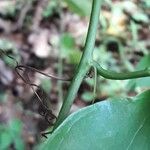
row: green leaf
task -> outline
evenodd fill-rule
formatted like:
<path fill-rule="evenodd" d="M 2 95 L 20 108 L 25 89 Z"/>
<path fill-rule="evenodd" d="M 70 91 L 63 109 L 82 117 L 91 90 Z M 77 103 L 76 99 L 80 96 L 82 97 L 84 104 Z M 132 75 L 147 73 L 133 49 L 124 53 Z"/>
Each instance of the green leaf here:
<path fill-rule="evenodd" d="M 68 33 L 66 33 L 62 35 L 61 40 L 61 47 L 68 48 L 69 49 L 74 47 L 75 45 L 75 41 L 73 37 Z"/>
<path fill-rule="evenodd" d="M 145 1 L 147 0 L 143 1 L 144 5 L 146 8 L 150 8 L 150 1 Z"/>
<path fill-rule="evenodd" d="M 81 58 L 82 54 L 82 52 L 77 49 L 73 49 L 69 52 L 69 56 L 68 61 L 70 64 L 78 64 Z"/>
<path fill-rule="evenodd" d="M 24 150 L 25 148 L 25 146 L 23 140 L 20 136 L 19 136 L 15 138 L 14 141 L 15 146 L 16 150 Z"/>
<path fill-rule="evenodd" d="M 49 1 L 47 6 L 46 7 L 43 11 L 42 13 L 43 17 L 48 18 L 46 17 L 52 16 L 55 11 L 57 10 L 57 2 L 58 1 L 53 0 Z"/>
<path fill-rule="evenodd" d="M 50 79 L 42 79 L 41 82 L 41 86 L 45 93 L 46 92 L 47 94 L 50 93 L 52 85 L 52 84 Z"/>
<path fill-rule="evenodd" d="M 105 101 L 97 103 L 91 106 L 85 108 L 69 116 L 50 136 L 41 149 L 48 150 L 50 149 L 57 150 L 105 150 L 149 150 L 150 148 L 150 106 L 150 89 L 140 95 L 133 98 L 117 98 L 109 99 Z"/>
<path fill-rule="evenodd" d="M 150 77 L 146 77 L 144 78 L 136 79 L 136 85 L 140 87 L 144 87 L 142 88 L 146 87 L 149 88 L 150 86 Z"/>
<path fill-rule="evenodd" d="M 127 85 L 127 86 L 132 87 L 138 86 L 141 87 L 145 87 L 149 88 L 150 86 L 150 77 L 143 77 L 145 78 L 141 78 L 130 80 L 128 84 Z M 140 60 L 140 61 L 136 67 L 136 70 L 142 70 L 150 67 L 150 54 L 149 54 L 145 56 Z"/>
<path fill-rule="evenodd" d="M 82 97 L 83 100 L 87 102 L 89 102 L 93 100 L 94 99 L 94 95 L 93 92 L 84 92 L 81 97 Z"/>
<path fill-rule="evenodd" d="M 0 39 L 0 49 L 1 49 L 6 52 L 9 50 L 11 50 L 16 53 L 17 51 L 16 47 L 15 49 L 15 44 L 12 42 L 6 39 Z"/>
<path fill-rule="evenodd" d="M 6 130 L 0 131 L 0 149 L 3 150 L 8 149 L 8 148 L 13 141 L 13 139 L 10 132 L 8 130 L 7 132 L 7 128 Z"/>
<path fill-rule="evenodd" d="M 6 64 L 11 67 L 15 67 L 16 66 L 16 62 L 17 60 L 19 64 L 21 58 L 20 57 L 18 53 L 18 50 L 13 42 L 10 41 L 5 39 L 0 39 L 0 50 L 0 54 L 4 54 L 2 55 L 2 59 L 5 63 Z M 15 59 L 11 59 L 10 57 L 7 56 L 10 56 L 14 58 Z M 2 52 L 1 51 L 3 51 L 7 54 L 6 55 Z"/>
<path fill-rule="evenodd" d="M 22 126 L 22 122 L 20 120 L 16 119 L 15 119 L 11 121 L 9 125 L 9 129 L 12 134 L 13 137 L 15 137 L 21 134 Z"/>
<path fill-rule="evenodd" d="M 70 34 L 66 33 L 62 35 L 60 44 L 61 50 L 61 57 L 64 58 L 68 57 L 71 50 L 74 48 L 75 44 L 75 40 L 74 39 Z"/>
<path fill-rule="evenodd" d="M 146 55 L 141 59 L 136 68 L 136 70 L 139 70 L 144 69 L 150 67 L 150 54 L 149 54 L 147 55 Z"/>
<path fill-rule="evenodd" d="M 3 59 L 6 65 L 7 65 L 12 68 L 15 68 L 16 66 L 16 62 L 12 59 L 7 56 L 4 56 Z M 17 55 L 17 57 L 13 55 L 12 57 L 15 59 L 16 59 L 16 61 L 20 62 L 20 59 Z"/>
<path fill-rule="evenodd" d="M 89 0 L 65 0 L 65 1 L 68 5 L 69 9 L 74 12 L 81 16 L 89 16 L 90 15 L 91 1 Z"/>
<path fill-rule="evenodd" d="M 61 38 L 61 42 L 60 44 L 61 50 L 61 56 L 62 58 L 66 58 L 68 62 L 68 63 L 73 64 L 78 64 L 80 60 L 82 53 L 82 52 L 75 48 L 75 39 L 69 34 L 68 33 L 64 34 Z"/>
<path fill-rule="evenodd" d="M 145 23 L 149 23 L 149 19 L 147 15 L 141 12 L 138 13 L 138 12 L 134 14 L 133 13 L 133 18 L 138 21 L 144 22 Z"/>

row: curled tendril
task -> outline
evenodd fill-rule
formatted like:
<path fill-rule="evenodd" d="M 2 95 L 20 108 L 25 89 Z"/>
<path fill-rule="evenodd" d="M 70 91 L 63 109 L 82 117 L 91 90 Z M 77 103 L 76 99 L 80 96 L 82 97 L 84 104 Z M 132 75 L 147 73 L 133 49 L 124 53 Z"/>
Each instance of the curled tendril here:
<path fill-rule="evenodd" d="M 67 81 L 71 81 L 71 78 L 64 78 L 53 75 L 50 75 L 43 72 L 35 68 L 28 66 L 24 65 L 20 65 L 17 60 L 13 57 L 7 54 L 4 50 L 0 50 L 0 56 L 6 56 L 11 59 L 16 63 L 15 67 L 15 71 L 20 79 L 26 84 L 29 85 L 32 90 L 36 96 L 40 104 L 41 110 L 39 110 L 39 114 L 44 117 L 47 122 L 51 125 L 53 126 L 52 120 L 57 119 L 57 117 L 53 114 L 52 110 L 51 110 L 44 104 L 42 99 L 39 95 L 34 88 L 35 86 L 38 90 L 39 88 L 42 92 L 43 94 L 43 90 L 39 87 L 41 86 L 35 85 L 37 84 L 32 83 L 27 72 L 25 72 L 24 71 L 24 69 L 29 70 L 40 73 L 41 74 L 49 78 L 51 78 L 55 80 Z M 47 137 L 46 134 L 48 134 L 51 132 L 44 132 L 43 131 L 42 136 Z M 21 76 L 20 70 L 21 71 L 25 73 L 24 74 L 25 76 L 25 78 L 22 74 Z"/>

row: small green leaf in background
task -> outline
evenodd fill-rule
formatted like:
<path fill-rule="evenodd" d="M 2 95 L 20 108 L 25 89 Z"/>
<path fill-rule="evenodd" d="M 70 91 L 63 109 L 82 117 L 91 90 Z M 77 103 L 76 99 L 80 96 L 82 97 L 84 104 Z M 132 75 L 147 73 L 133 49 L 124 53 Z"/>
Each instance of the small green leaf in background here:
<path fill-rule="evenodd" d="M 70 64 L 78 64 L 81 58 L 82 53 L 80 53 L 82 52 L 76 49 L 75 49 L 71 51 L 70 51 L 69 55 L 69 59 L 68 60 Z"/>
<path fill-rule="evenodd" d="M 60 46 L 61 48 L 61 57 L 66 59 L 68 63 L 73 64 L 78 64 L 80 60 L 82 54 L 81 51 L 78 50 L 75 46 L 75 40 L 70 34 L 66 33 L 62 35 L 61 40 Z"/>
<path fill-rule="evenodd" d="M 10 145 L 14 143 L 14 145 L 16 149 L 17 150 L 24 150 L 25 148 L 23 139 L 21 138 L 22 128 L 22 122 L 20 120 L 16 119 L 12 120 L 8 123 L 10 124 L 5 124 L 4 126 L 3 123 L 0 127 L 0 150 L 4 150 L 9 149 Z"/>
<path fill-rule="evenodd" d="M 139 70 L 143 69 L 150 68 L 150 54 L 145 56 L 140 60 L 140 61 L 137 66 L 136 69 Z M 142 78 L 136 79 L 136 85 L 142 87 L 150 87 L 150 77 L 144 77 L 146 78 Z"/>
<path fill-rule="evenodd" d="M 74 47 L 75 45 L 75 39 L 68 33 L 66 33 L 62 35 L 61 40 L 61 46 L 69 49 L 70 48 Z"/>
<path fill-rule="evenodd" d="M 55 11 L 56 11 L 57 7 L 57 1 L 55 0 L 50 0 L 48 3 L 48 4 L 44 10 L 42 14 L 44 18 L 45 17 L 46 18 L 52 16 Z"/>
<path fill-rule="evenodd" d="M 8 132 L 6 128 L 4 132 L 4 130 L 2 131 L 0 131 L 0 149 L 2 150 L 6 150 L 12 142 L 13 140 L 13 139 L 9 131 Z"/>
<path fill-rule="evenodd" d="M 45 93 L 46 92 L 48 94 L 49 94 L 51 90 L 52 84 L 50 79 L 42 79 L 41 82 L 41 86 Z"/>
<path fill-rule="evenodd" d="M 22 122 L 20 120 L 16 119 L 15 119 L 10 122 L 9 127 L 10 132 L 13 139 L 13 140 L 16 150 L 24 150 L 24 143 L 21 137 L 22 127 Z"/>
<path fill-rule="evenodd" d="M 20 120 L 16 119 L 12 120 L 9 124 L 9 129 L 13 134 L 16 138 L 16 135 L 18 135 L 21 133 L 22 127 L 22 122 Z"/>
<path fill-rule="evenodd" d="M 16 59 L 19 63 L 20 61 L 20 56 L 18 55 L 9 55 L 12 56 L 15 60 L 12 59 L 7 56 L 4 56 L 3 59 L 6 65 L 7 65 L 12 68 L 16 67 L 16 62 L 15 61 Z"/>
<path fill-rule="evenodd" d="M 20 137 L 16 137 L 14 140 L 14 142 L 16 150 L 24 150 L 25 148 L 24 142 L 23 141 Z"/>
<path fill-rule="evenodd" d="M 81 97 L 83 101 L 90 102 L 94 99 L 94 95 L 93 92 L 84 92 Z"/>
<path fill-rule="evenodd" d="M 141 59 L 136 68 L 136 70 L 146 69 L 146 68 L 150 67 L 150 54 L 149 54 L 147 55 L 146 55 Z"/>
<path fill-rule="evenodd" d="M 147 15 L 141 12 L 133 14 L 132 18 L 133 17 L 136 21 L 144 22 L 145 23 L 149 23 L 149 19 Z"/>
<path fill-rule="evenodd" d="M 123 91 L 127 88 L 125 87 L 126 85 L 126 81 L 115 80 L 111 81 L 113 80 L 105 80 L 105 82 L 99 87 L 102 92 L 104 95 L 113 96 L 124 96 L 126 93 Z"/>
<path fill-rule="evenodd" d="M 52 135 L 50 135 L 48 139 L 40 149 L 49 150 L 49 149 L 58 150 L 149 150 L 150 148 L 150 94 L 150 90 L 149 90 L 133 98 L 115 98 L 106 100 L 102 102 L 97 103 L 91 106 L 84 108 L 77 112 L 71 115 L 54 131 Z"/>
<path fill-rule="evenodd" d="M 150 77 L 143 77 L 145 78 L 141 78 L 130 80 L 128 84 L 127 83 L 127 87 L 131 88 L 136 86 L 137 87 L 149 88 L 150 86 Z M 150 54 L 149 54 L 145 56 L 144 56 L 137 65 L 136 70 L 142 70 L 150 67 Z"/>
<path fill-rule="evenodd" d="M 17 48 L 16 50 L 14 43 L 6 39 L 0 39 L 0 49 L 1 49 L 6 52 L 9 50 L 12 50 L 15 54 L 17 52 Z"/>
<path fill-rule="evenodd" d="M 17 60 L 19 64 L 21 58 L 20 57 L 18 52 L 18 49 L 16 48 L 15 44 L 12 42 L 6 39 L 0 39 L 0 53 L 2 53 L 3 54 L 2 56 L 2 58 L 4 60 L 5 64 L 7 64 L 8 66 L 12 67 L 12 68 L 16 66 L 16 62 L 14 61 Z M 14 58 L 15 60 L 12 59 L 7 56 L 8 55 Z M 1 52 L 1 50 L 4 51 L 7 55 L 3 54 L 3 52 Z"/>
<path fill-rule="evenodd" d="M 150 7 L 150 1 L 145 1 L 147 0 L 143 1 L 145 7 L 149 9 Z"/>
<path fill-rule="evenodd" d="M 65 1 L 67 4 L 70 10 L 76 13 L 81 16 L 89 16 L 90 15 L 91 1 L 89 0 L 65 0 Z"/>

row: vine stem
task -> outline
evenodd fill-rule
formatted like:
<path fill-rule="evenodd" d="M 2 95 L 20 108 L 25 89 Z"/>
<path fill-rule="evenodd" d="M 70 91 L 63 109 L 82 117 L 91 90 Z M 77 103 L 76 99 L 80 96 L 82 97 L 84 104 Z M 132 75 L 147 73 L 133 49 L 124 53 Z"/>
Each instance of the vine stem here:
<path fill-rule="evenodd" d="M 99 17 L 101 4 L 103 0 L 93 0 L 92 9 L 90 19 L 89 27 L 85 44 L 84 50 L 80 62 L 73 78 L 70 85 L 69 90 L 63 103 L 62 107 L 60 111 L 56 122 L 53 129 L 54 130 L 61 124 L 68 115 L 73 102 L 75 98 L 82 81 L 87 73 L 91 67 L 92 57 L 95 41 L 97 28 L 99 20 Z"/>
<path fill-rule="evenodd" d="M 101 64 L 99 64 L 95 61 L 93 61 L 93 67 L 94 65 L 97 69 L 98 76 L 99 75 L 100 75 L 106 78 L 106 79 L 119 80 L 133 79 L 136 78 L 146 77 L 150 76 L 150 68 L 142 69 L 144 70 L 130 72 L 120 73 L 117 72 L 104 69 L 99 65 Z"/>

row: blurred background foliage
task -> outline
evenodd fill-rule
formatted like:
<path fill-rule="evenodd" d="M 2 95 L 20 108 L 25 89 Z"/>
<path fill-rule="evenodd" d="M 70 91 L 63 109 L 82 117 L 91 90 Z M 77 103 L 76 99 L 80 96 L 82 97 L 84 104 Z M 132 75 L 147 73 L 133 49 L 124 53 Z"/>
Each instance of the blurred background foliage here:
<path fill-rule="evenodd" d="M 81 58 L 87 32 L 91 8 L 92 0 L 40 0 L 0 0 L 0 50 L 2 50 L 8 55 L 12 55 L 19 63 L 34 67 L 48 74 L 57 75 L 65 78 L 72 77 L 77 66 Z M 124 1 L 118 0 L 105 0 L 101 9 L 99 27 L 97 33 L 93 59 L 97 61 L 106 69 L 121 72 L 139 70 L 150 67 L 150 1 L 146 0 L 128 0 Z M 15 150 L 32 149 L 40 142 L 42 138 L 40 132 L 45 130 L 50 126 L 38 112 L 40 105 L 35 94 L 30 87 L 23 82 L 17 75 L 14 69 L 16 62 L 0 52 L 0 149 L 17 149 Z M 108 97 L 125 96 L 133 96 L 150 87 L 150 77 L 138 79 L 122 81 L 117 81 L 107 80 L 101 77 L 97 78 L 96 99 L 93 94 L 94 79 L 87 77 L 82 84 L 76 99 L 72 107 L 71 112 L 75 111 L 90 104 L 95 98 L 95 102 L 103 100 Z M 39 89 L 35 89 L 39 94 L 46 105 L 57 115 L 60 109 L 63 100 L 69 86 L 69 83 L 54 80 L 40 75 L 36 72 L 26 69 L 21 73 L 24 77 L 28 72 L 31 82 L 41 87 L 42 93 Z"/>

